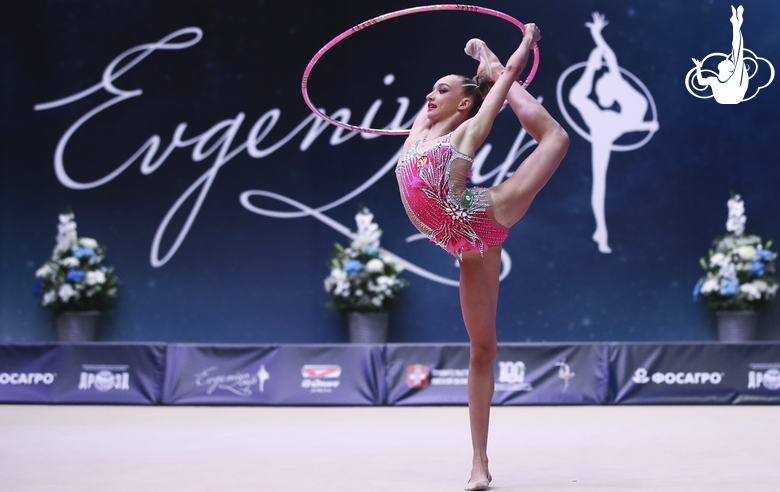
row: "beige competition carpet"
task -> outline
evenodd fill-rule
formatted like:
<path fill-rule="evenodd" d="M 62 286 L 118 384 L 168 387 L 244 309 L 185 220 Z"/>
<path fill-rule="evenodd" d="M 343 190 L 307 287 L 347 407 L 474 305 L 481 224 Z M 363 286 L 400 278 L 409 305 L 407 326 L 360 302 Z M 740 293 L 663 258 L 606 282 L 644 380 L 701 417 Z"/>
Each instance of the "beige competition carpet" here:
<path fill-rule="evenodd" d="M 466 407 L 159 407 L 0 405 L 0 492 L 245 491 L 423 491 L 461 491 L 469 475 L 470 445 Z M 489 450 L 494 491 L 780 491 L 780 409 L 776 406 L 716 406 L 614 407 L 573 406 L 569 407 L 493 407 Z"/>

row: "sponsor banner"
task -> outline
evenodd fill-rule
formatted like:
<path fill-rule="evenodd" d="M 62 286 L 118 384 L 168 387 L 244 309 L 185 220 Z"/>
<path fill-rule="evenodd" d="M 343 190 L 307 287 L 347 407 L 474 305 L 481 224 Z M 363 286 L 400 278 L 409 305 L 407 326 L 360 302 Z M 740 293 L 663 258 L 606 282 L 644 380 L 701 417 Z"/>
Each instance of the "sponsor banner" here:
<path fill-rule="evenodd" d="M 165 362 L 163 344 L 121 344 L 85 343 L 81 344 L 40 344 L 0 345 L 0 401 L 11 402 L 128 404 L 159 404 L 162 388 L 162 376 Z"/>
<path fill-rule="evenodd" d="M 649 344 L 613 345 L 609 347 L 610 377 L 610 397 L 616 403 L 641 404 L 714 404 L 772 402 L 780 402 L 780 395 L 777 390 L 780 385 L 780 345 L 756 343 L 734 344 L 711 343 L 707 344 Z"/>
<path fill-rule="evenodd" d="M 387 388 L 387 403 L 391 405 L 463 404 L 467 404 L 467 390 L 469 359 L 469 344 L 388 344 L 386 348 Z"/>
<path fill-rule="evenodd" d="M 518 404 L 597 404 L 605 402 L 608 390 L 607 352 L 603 344 L 554 345 L 540 344 L 499 344 L 495 372 L 495 387 L 493 404 L 513 405 Z"/>
<path fill-rule="evenodd" d="M 274 366 L 280 377 L 280 385 L 274 387 L 275 404 L 287 405 L 380 405 L 384 403 L 385 391 L 384 384 L 383 345 L 343 344 L 325 345 L 281 346 Z"/>
<path fill-rule="evenodd" d="M 12 345 L 0 345 L 0 402 L 39 403 L 48 403 L 52 401 L 52 391 L 60 376 L 59 371 L 59 346 L 55 344 L 14 344 Z"/>
<path fill-rule="evenodd" d="M 162 381 L 165 365 L 165 344 L 120 344 L 86 343 L 84 344 L 60 344 L 60 359 L 59 380 L 54 389 L 53 401 L 66 403 L 135 404 L 159 404 L 162 393 Z"/>
<path fill-rule="evenodd" d="M 557 404 L 600 403 L 604 401 L 607 393 L 608 373 L 606 365 L 606 349 L 601 345 L 541 345 L 499 344 L 494 372 L 495 384 L 493 404 Z M 417 345 L 400 344 L 386 346 L 388 403 L 393 405 L 468 404 L 467 391 L 469 365 L 469 348 L 468 344 L 456 345 Z"/>
<path fill-rule="evenodd" d="M 163 402 L 167 404 L 260 405 L 375 405 L 384 403 L 384 376 L 381 345 L 341 345 L 221 346 L 169 345 L 165 392 Z"/>
<path fill-rule="evenodd" d="M 279 382 L 279 376 L 271 366 L 278 352 L 278 347 L 270 346 L 214 345 L 191 345 L 169 344 L 167 350 L 167 363 L 163 399 L 163 404 L 189 404 L 230 405 L 273 404 L 271 394 Z"/>

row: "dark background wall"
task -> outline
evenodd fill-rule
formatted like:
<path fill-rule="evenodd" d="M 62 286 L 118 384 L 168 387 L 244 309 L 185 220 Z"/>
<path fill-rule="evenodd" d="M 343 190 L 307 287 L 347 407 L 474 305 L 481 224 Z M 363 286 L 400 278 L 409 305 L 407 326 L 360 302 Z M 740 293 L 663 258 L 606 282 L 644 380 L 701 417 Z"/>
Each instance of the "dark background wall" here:
<path fill-rule="evenodd" d="M 334 229 L 312 217 L 282 218 L 254 213 L 240 203 L 242 192 L 263 189 L 316 208 L 342 199 L 380 173 L 375 183 L 323 213 L 352 230 L 358 203 L 370 207 L 384 233 L 382 246 L 416 265 L 447 279 L 458 279 L 454 259 L 426 241 L 405 242 L 416 232 L 402 210 L 391 165 L 403 142 L 403 137 L 353 138 L 334 144 L 340 133 L 328 125 L 312 140 L 310 113 L 300 95 L 300 78 L 307 63 L 320 47 L 343 30 L 380 14 L 416 5 L 410 2 L 225 1 L 118 2 L 58 1 L 5 2 L 0 9 L 1 168 L 0 342 L 53 339 L 53 317 L 31 296 L 35 270 L 47 259 L 55 240 L 57 215 L 70 205 L 75 212 L 80 234 L 104 243 L 123 285 L 112 316 L 103 317 L 101 339 L 191 342 L 333 342 L 347 339 L 342 319 L 324 309 L 326 262 L 335 242 L 348 241 Z M 542 26 L 540 69 L 529 89 L 571 133 L 571 148 L 561 167 L 504 244 L 512 266 L 502 284 L 497 331 L 501 341 L 708 340 L 715 337 L 714 322 L 690 296 L 701 271 L 697 261 L 724 230 L 730 190 L 741 193 L 747 205 L 747 232 L 780 239 L 777 147 L 779 82 L 775 81 L 750 101 L 728 106 L 689 95 L 683 80 L 694 58 L 731 50 L 730 4 L 722 0 L 660 1 L 574 1 L 518 2 L 485 0 L 479 4 Z M 423 13 L 385 22 L 352 36 L 326 54 L 313 71 L 309 86 L 312 100 L 329 113 L 348 107 L 352 123 L 359 123 L 375 100 L 382 100 L 374 126 L 388 125 L 399 109 L 399 97 L 410 101 L 402 121 L 411 120 L 436 78 L 449 73 L 474 74 L 476 64 L 461 51 L 470 37 L 484 38 L 504 60 L 522 38 L 517 27 L 493 17 L 465 12 Z M 566 69 L 586 60 L 594 44 L 585 25 L 593 11 L 603 12 L 610 23 L 603 33 L 622 66 L 645 85 L 656 105 L 659 131 L 637 151 L 612 153 L 607 183 L 606 210 L 612 254 L 600 254 L 591 238 L 591 146 L 562 119 L 555 86 Z M 155 51 L 113 81 L 118 89 L 143 93 L 104 109 L 80 125 L 66 143 L 63 169 L 75 183 L 101 181 L 128 160 L 152 135 L 160 135 L 160 153 L 168 146 L 178 125 L 187 123 L 180 140 L 202 139 L 175 149 L 154 169 L 144 169 L 141 157 L 101 185 L 81 189 L 65 186 L 54 170 L 57 144 L 78 119 L 116 96 L 102 89 L 59 107 L 35 111 L 35 105 L 65 98 L 99 84 L 104 70 L 119 54 L 187 27 L 199 28 L 203 38 L 187 49 Z M 392 342 L 465 342 L 456 288 L 409 273 L 403 306 L 391 316 Z M 745 0 L 745 46 L 780 68 L 780 3 Z M 500 114 L 487 143 L 492 146 L 481 170 L 482 175 L 502 165 L 522 128 L 507 110 Z M 244 146 L 254 122 L 276 110 L 278 119 L 257 148 L 280 146 L 263 157 L 253 157 Z M 780 340 L 780 315 L 775 307 L 762 318 L 762 338 Z M 255 196 L 251 206 L 274 211 L 296 212 L 280 200 Z M 617 143 L 637 142 L 647 133 L 632 133 Z M 171 42 L 193 41 L 195 35 L 183 35 Z M 197 181 L 214 175 L 209 188 Z"/>

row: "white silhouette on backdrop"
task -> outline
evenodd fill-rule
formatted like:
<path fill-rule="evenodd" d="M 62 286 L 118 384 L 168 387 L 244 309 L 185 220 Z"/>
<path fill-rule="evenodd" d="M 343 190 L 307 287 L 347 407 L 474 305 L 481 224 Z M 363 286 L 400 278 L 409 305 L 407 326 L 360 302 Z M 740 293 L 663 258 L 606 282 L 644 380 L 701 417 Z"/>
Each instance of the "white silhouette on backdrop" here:
<path fill-rule="evenodd" d="M 744 41 L 741 30 L 743 19 L 744 7 L 740 6 L 736 9 L 731 5 L 732 15 L 730 21 L 732 25 L 732 50 L 730 54 L 716 53 L 710 54 L 701 61 L 693 58 L 695 67 L 688 72 L 685 79 L 686 87 L 691 94 L 700 98 L 714 97 L 719 104 L 736 104 L 753 98 L 761 88 L 768 86 L 774 78 L 774 68 L 768 60 L 757 56 L 750 50 L 744 48 Z M 766 62 L 770 70 L 769 81 L 764 85 L 757 88 L 755 93 L 749 97 L 745 98 L 748 88 L 750 79 L 755 76 L 758 71 L 758 59 Z M 718 71 L 717 76 L 712 70 L 702 69 L 702 65 L 709 57 L 720 57 L 724 59 L 717 64 Z M 707 87 L 711 88 L 713 94 L 706 96 L 700 96 L 692 91 L 705 91 Z M 709 73 L 715 76 L 703 77 L 701 73 Z M 753 63 L 752 74 L 750 68 L 747 63 Z"/>
<path fill-rule="evenodd" d="M 584 23 L 589 29 L 596 46 L 591 52 L 587 61 L 570 66 L 559 78 L 557 90 L 559 107 L 567 121 L 582 137 L 591 142 L 592 150 L 592 184 L 591 203 L 596 224 L 596 228 L 592 238 L 597 243 L 600 253 L 612 253 L 608 243 L 608 233 L 605 215 L 606 178 L 611 152 L 634 150 L 644 145 L 659 128 L 654 101 L 646 87 L 632 74 L 619 66 L 614 52 L 603 38 L 601 32 L 608 23 L 603 14 L 594 11 L 591 22 Z M 585 70 L 569 92 L 568 102 L 576 108 L 589 129 L 589 133 L 578 126 L 568 114 L 562 99 L 563 82 L 570 73 L 584 66 Z M 641 141 L 628 145 L 616 145 L 615 141 L 626 133 L 644 131 L 649 132 Z M 597 73 L 605 64 L 607 70 L 595 81 Z M 644 121 L 649 107 L 651 111 L 651 121 Z M 590 95 L 594 90 L 598 103 Z M 624 75 L 632 80 L 634 84 L 625 79 Z M 635 85 L 643 91 L 638 91 Z"/>

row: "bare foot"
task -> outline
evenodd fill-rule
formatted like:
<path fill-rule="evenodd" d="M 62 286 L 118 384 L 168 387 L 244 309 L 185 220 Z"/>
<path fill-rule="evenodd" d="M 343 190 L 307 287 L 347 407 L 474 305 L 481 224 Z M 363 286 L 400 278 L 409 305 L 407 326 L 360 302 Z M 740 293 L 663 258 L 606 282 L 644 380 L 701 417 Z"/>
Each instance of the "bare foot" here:
<path fill-rule="evenodd" d="M 487 480 L 488 483 L 492 481 L 492 477 L 488 469 L 488 461 L 486 460 L 483 461 L 475 459 L 473 462 L 472 470 L 470 478 L 469 483 L 477 483 L 481 481 Z"/>
<path fill-rule="evenodd" d="M 473 38 L 466 44 L 465 52 L 473 58 L 480 62 L 476 74 L 486 76 L 491 82 L 495 81 L 504 69 L 503 65 L 495 54 L 489 49 L 484 41 L 477 38 Z"/>
<path fill-rule="evenodd" d="M 594 233 L 592 237 L 593 241 L 597 243 L 599 251 L 604 254 L 608 254 L 612 252 L 611 248 L 608 245 L 608 236 L 606 230 L 601 229 L 597 229 Z"/>

